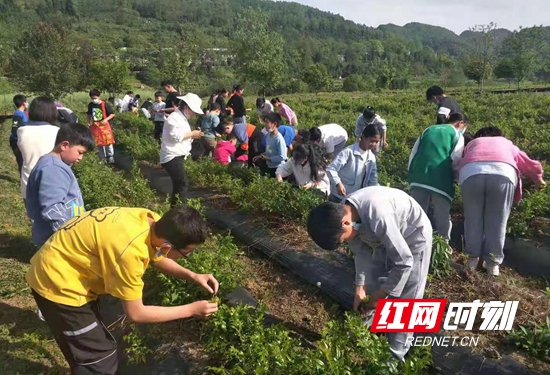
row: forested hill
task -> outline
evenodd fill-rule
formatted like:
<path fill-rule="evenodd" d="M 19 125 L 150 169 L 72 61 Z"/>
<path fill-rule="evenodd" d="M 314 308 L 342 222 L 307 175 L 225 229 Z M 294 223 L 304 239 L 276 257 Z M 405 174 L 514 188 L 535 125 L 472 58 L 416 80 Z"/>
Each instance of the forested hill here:
<path fill-rule="evenodd" d="M 10 46 L 26 28 L 41 20 L 51 21 L 70 30 L 80 44 L 88 47 L 96 54 L 121 57 L 137 70 L 146 70 L 149 64 L 165 48 L 169 48 L 185 32 L 192 32 L 202 51 L 220 51 L 224 58 L 231 57 L 231 43 L 236 18 L 247 7 L 259 7 L 267 16 L 270 29 L 283 35 L 285 43 L 283 53 L 290 77 L 296 77 L 313 64 L 323 64 L 332 77 L 345 77 L 351 74 L 366 76 L 379 75 L 381 71 L 388 71 L 391 77 L 438 76 L 455 65 L 462 51 L 474 34 L 468 31 L 458 35 L 447 29 L 418 23 L 410 23 L 402 27 L 389 24 L 374 28 L 354 23 L 340 16 L 295 3 L 261 0 L 0 0 L 0 53 L 5 57 Z M 498 29 L 493 32 L 499 44 L 511 33 L 507 30 Z M 456 66 L 455 71 L 460 72 L 460 68 Z"/>

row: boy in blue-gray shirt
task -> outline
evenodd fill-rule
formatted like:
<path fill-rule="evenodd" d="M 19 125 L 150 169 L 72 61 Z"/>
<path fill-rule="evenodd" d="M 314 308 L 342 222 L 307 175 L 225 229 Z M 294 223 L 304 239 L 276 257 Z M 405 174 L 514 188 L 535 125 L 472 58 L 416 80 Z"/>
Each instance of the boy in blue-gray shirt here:
<path fill-rule="evenodd" d="M 40 248 L 48 239 L 57 230 L 68 220 L 84 212 L 84 204 L 81 192 L 76 178 L 72 170 L 71 166 L 81 161 L 84 154 L 96 147 L 93 136 L 87 125 L 75 123 L 63 124 L 58 131 L 53 151 L 41 157 L 29 176 L 27 187 L 27 199 L 26 206 L 28 215 L 33 222 L 32 227 L 32 238 L 35 245 Z"/>
<path fill-rule="evenodd" d="M 254 157 L 253 161 L 259 165 L 262 175 L 268 175 L 274 178 L 276 177 L 276 169 L 287 160 L 287 147 L 284 138 L 278 130 L 278 128 L 281 122 L 281 117 L 279 114 L 272 112 L 265 116 L 266 129 L 269 133 L 266 137 L 266 151 L 258 156 Z"/>

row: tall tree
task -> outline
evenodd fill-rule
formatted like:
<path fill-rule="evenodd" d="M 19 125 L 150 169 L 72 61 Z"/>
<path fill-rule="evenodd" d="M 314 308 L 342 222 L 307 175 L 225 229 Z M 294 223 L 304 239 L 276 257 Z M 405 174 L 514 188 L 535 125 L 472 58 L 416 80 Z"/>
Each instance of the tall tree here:
<path fill-rule="evenodd" d="M 269 89 L 273 89 L 280 85 L 287 67 L 283 59 L 283 50 L 284 42 L 282 37 L 279 33 L 270 31 L 268 26 L 267 17 L 265 13 L 258 9 L 247 8 L 238 16 L 235 27 L 235 33 L 233 36 L 233 47 L 236 57 L 236 64 L 239 74 L 245 81 L 255 83 L 260 86 L 262 93 Z"/>
<path fill-rule="evenodd" d="M 198 55 L 198 46 L 192 36 L 193 35 L 182 32 L 180 40 L 171 47 L 167 48 L 160 53 L 158 63 L 160 72 L 164 78 L 171 81 L 181 93 L 183 92 L 185 87 L 189 85 L 191 76 L 195 70 L 194 60 Z"/>
<path fill-rule="evenodd" d="M 496 23 L 491 23 L 487 25 L 477 25 L 469 29 L 473 34 L 472 40 L 468 44 L 467 52 L 466 52 L 463 70 L 467 78 L 475 80 L 478 84 L 481 91 L 483 91 L 484 81 L 491 76 L 495 62 L 496 56 L 495 42 L 493 32 L 496 28 Z"/>
<path fill-rule="evenodd" d="M 519 88 L 522 81 L 533 75 L 536 67 L 538 56 L 538 50 L 541 44 L 542 31 L 542 27 L 534 27 L 532 28 L 522 28 L 518 31 L 514 31 L 504 42 L 502 46 L 502 56 L 509 59 Z"/>
<path fill-rule="evenodd" d="M 514 78 L 514 67 L 510 59 L 501 59 L 495 67 L 494 69 L 494 73 L 497 78 L 503 79 L 507 79 L 509 83 L 509 89 L 511 85 L 511 82 Z"/>
<path fill-rule="evenodd" d="M 309 67 L 303 74 L 303 80 L 313 91 L 317 93 L 323 91 L 331 91 L 333 87 L 333 79 L 329 74 L 325 65 L 321 64 L 314 64 Z"/>
<path fill-rule="evenodd" d="M 125 62 L 112 61 L 114 62 L 106 61 L 96 61 L 90 66 L 88 83 L 95 88 L 108 93 L 112 96 L 125 91 L 130 87 L 130 71 L 128 66 Z"/>
<path fill-rule="evenodd" d="M 23 32 L 21 36 L 16 42 L 12 50 L 8 65 L 8 78 L 13 82 L 14 86 L 19 87 L 25 91 L 48 96 L 55 98 L 59 98 L 78 89 L 81 78 L 81 62 L 76 45 L 70 38 L 66 29 L 57 27 L 53 23 L 38 22 L 30 30 Z"/>

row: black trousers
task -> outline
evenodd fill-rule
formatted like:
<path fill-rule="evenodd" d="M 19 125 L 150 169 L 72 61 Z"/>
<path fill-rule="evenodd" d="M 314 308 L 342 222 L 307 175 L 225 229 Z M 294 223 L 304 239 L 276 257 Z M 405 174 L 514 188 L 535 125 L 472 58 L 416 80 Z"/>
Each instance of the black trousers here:
<path fill-rule="evenodd" d="M 171 197 L 170 202 L 171 208 L 177 205 L 179 199 L 179 203 L 183 204 L 187 204 L 187 199 L 186 199 L 188 188 L 188 177 L 184 167 L 184 156 L 176 157 L 168 162 L 160 165 L 166 170 L 170 177 L 172 181 L 173 188 Z"/>
<path fill-rule="evenodd" d="M 47 300 L 32 290 L 34 298 L 42 314 L 65 358 L 70 366 L 72 374 L 80 375 L 105 374 L 112 375 L 117 374 L 118 364 L 116 341 L 103 323 L 100 316 L 97 301 L 90 302 L 80 307 L 67 306 Z"/>
<path fill-rule="evenodd" d="M 258 159 L 257 165 L 259 166 L 261 175 L 264 176 L 268 176 L 274 178 L 276 177 L 276 172 L 277 168 L 272 168 L 268 167 L 266 160 L 260 159 L 259 161 Z"/>
<path fill-rule="evenodd" d="M 155 121 L 154 124 L 154 138 L 160 141 L 162 135 L 164 123 L 164 121 Z"/>
<path fill-rule="evenodd" d="M 10 138 L 10 147 L 11 147 L 16 159 L 17 164 L 20 175 L 22 170 L 23 160 L 22 154 L 18 147 L 17 142 L 18 141 Z"/>
<path fill-rule="evenodd" d="M 263 135 L 260 130 L 256 129 L 252 135 L 249 139 L 248 143 L 248 167 L 253 169 L 254 165 L 253 158 L 259 153 L 259 149 L 261 141 Z M 247 151 L 245 151 L 240 148 L 239 147 L 235 153 L 235 159 L 242 155 L 244 155 Z"/>

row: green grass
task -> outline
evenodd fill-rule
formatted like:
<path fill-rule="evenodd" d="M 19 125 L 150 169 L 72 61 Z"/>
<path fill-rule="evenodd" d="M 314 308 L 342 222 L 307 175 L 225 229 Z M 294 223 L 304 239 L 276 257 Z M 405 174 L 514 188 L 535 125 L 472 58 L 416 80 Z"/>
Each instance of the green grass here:
<path fill-rule="evenodd" d="M 25 281 L 25 274 L 30 259 L 35 250 L 30 238 L 30 222 L 26 215 L 20 192 L 19 176 L 14 157 L 7 141 L 10 129 L 10 122 L 5 122 L 0 128 L 0 193 L 0 255 L 0 374 L 57 374 L 66 373 L 67 365 L 45 323 L 39 320 L 35 312 L 35 302 Z"/>

